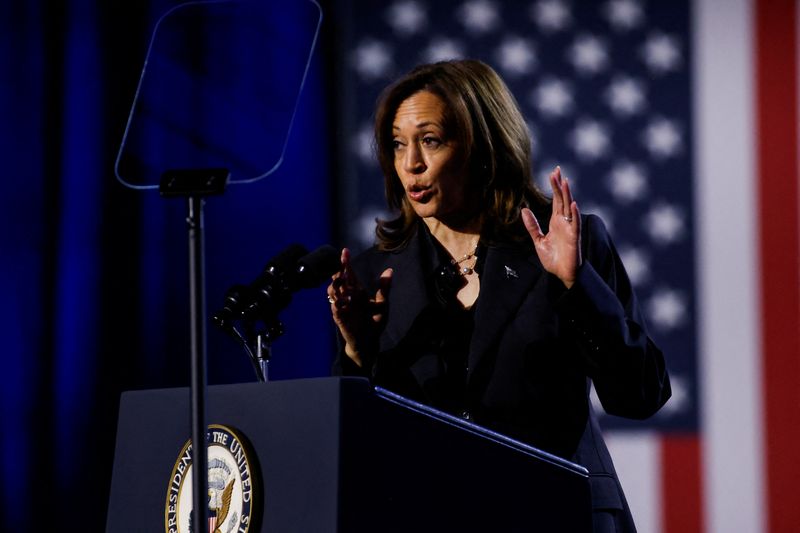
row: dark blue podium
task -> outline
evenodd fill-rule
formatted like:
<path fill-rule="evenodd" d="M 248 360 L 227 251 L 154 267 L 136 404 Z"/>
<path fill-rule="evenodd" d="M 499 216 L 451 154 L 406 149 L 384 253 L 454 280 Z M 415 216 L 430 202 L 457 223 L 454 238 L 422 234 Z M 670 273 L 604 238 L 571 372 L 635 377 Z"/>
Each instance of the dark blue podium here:
<path fill-rule="evenodd" d="M 361 378 L 318 378 L 207 387 L 207 423 L 231 426 L 245 435 L 256 455 L 262 495 L 253 503 L 260 527 L 249 531 L 314 533 L 409 532 L 591 532 L 590 492 L 587 471 L 579 466 L 470 423 L 373 387 Z M 178 452 L 190 436 L 189 388 L 130 391 L 122 394 L 106 531 L 165 531 L 165 496 Z"/>

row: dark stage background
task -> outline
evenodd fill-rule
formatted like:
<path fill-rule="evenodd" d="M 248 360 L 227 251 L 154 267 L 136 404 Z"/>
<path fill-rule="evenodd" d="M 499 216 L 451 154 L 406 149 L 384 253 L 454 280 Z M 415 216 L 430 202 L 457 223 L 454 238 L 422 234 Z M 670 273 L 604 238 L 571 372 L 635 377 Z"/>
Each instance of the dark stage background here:
<path fill-rule="evenodd" d="M 138 191 L 123 187 L 115 178 L 114 165 L 153 27 L 160 14 L 181 2 L 152 1 L 138 2 L 3 2 L 0 14 L 0 144 L 6 186 L 0 194 L 0 273 L 2 357 L 2 436 L 1 529 L 8 531 L 103 531 L 112 466 L 119 397 L 124 390 L 189 386 L 189 323 L 187 205 L 184 199 L 163 199 L 154 190 Z M 325 54 L 330 36 L 328 27 L 315 50 L 282 166 L 268 178 L 252 184 L 230 186 L 223 196 L 210 198 L 205 205 L 206 284 L 208 312 L 218 309 L 228 286 L 253 281 L 270 258 L 293 242 L 312 250 L 323 244 L 337 244 L 332 213 L 336 189 L 331 162 L 330 108 Z M 273 344 L 272 379 L 328 376 L 334 336 L 323 288 L 301 290 L 281 316 L 287 332 Z M 209 384 L 255 381 L 253 369 L 239 345 L 208 325 Z M 305 60 L 291 49 L 282 49 L 280 58 L 288 63 Z M 265 79 L 280 81 L 280 72 L 262 72 Z M 282 23 L 289 32 L 297 22 L 289 16 Z"/>

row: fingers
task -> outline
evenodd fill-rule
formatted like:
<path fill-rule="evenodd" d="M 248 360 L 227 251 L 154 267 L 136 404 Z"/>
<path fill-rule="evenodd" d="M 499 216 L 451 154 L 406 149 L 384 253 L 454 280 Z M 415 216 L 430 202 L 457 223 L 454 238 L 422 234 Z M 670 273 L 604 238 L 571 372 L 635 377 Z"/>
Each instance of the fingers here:
<path fill-rule="evenodd" d="M 335 301 L 336 291 L 332 282 L 331 284 L 329 284 L 326 291 L 328 300 L 331 305 L 333 305 Z"/>
<path fill-rule="evenodd" d="M 327 289 L 327 297 L 335 316 L 340 316 L 341 312 L 349 313 L 352 309 L 355 313 L 359 309 L 373 309 L 370 314 L 377 315 L 381 314 L 388 299 L 393 273 L 392 269 L 388 268 L 382 272 L 378 280 L 378 287 L 374 297 L 370 300 L 351 266 L 350 260 L 351 256 L 349 249 L 343 248 L 340 260 L 342 265 L 341 270 L 332 276 L 332 280 Z"/>
<path fill-rule="evenodd" d="M 353 276 L 350 262 L 351 256 L 350 250 L 347 248 L 343 248 L 341 254 L 340 258 L 341 266 L 341 276 L 345 283 L 350 283 Z"/>
<path fill-rule="evenodd" d="M 526 229 L 531 237 L 535 241 L 543 237 L 544 237 L 537 219 L 530 209 L 524 207 L 521 211 L 521 216 Z"/>
<path fill-rule="evenodd" d="M 559 179 L 562 193 L 564 216 L 571 216 L 572 205 L 574 202 L 571 191 L 569 180 L 566 178 L 561 178 L 560 169 L 559 167 Z"/>
<path fill-rule="evenodd" d="M 572 219 L 571 225 L 574 224 L 577 230 L 578 236 L 580 237 L 581 226 L 580 211 L 576 202 L 573 200 L 570 205 L 570 215 Z"/>
<path fill-rule="evenodd" d="M 376 293 L 375 300 L 376 303 L 383 303 L 388 300 L 393 274 L 393 269 L 388 268 L 381 273 L 378 282 L 378 289 Z"/>
<path fill-rule="evenodd" d="M 335 310 L 343 307 L 352 300 L 352 293 L 357 285 L 355 276 L 352 270 L 350 263 L 351 254 L 349 248 L 343 248 L 340 257 L 341 266 L 340 271 L 333 274 L 332 278 L 332 282 L 327 289 L 327 294 L 328 300 L 331 304 L 333 309 Z"/>
<path fill-rule="evenodd" d="M 563 176 L 559 165 L 550 173 L 550 182 L 553 194 L 552 212 L 553 216 L 559 217 L 569 224 L 579 223 L 579 216 L 577 213 L 577 205 L 573 197 L 569 179 Z"/>
<path fill-rule="evenodd" d="M 564 200 L 562 188 L 562 179 L 560 166 L 556 166 L 554 170 L 550 173 L 549 178 L 550 185 L 553 193 L 553 199 L 552 203 L 553 213 L 562 214 L 564 207 Z"/>

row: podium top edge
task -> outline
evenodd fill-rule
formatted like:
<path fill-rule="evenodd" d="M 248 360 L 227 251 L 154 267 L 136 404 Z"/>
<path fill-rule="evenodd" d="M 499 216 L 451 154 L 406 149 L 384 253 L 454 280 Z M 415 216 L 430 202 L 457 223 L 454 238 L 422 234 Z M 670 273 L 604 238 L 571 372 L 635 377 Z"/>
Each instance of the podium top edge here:
<path fill-rule="evenodd" d="M 324 376 L 320 377 L 297 378 L 269 381 L 265 383 L 259 382 L 244 382 L 208 385 L 207 389 L 211 391 L 231 389 L 236 389 L 249 387 L 256 388 L 268 386 L 288 386 L 288 384 L 323 382 L 327 381 L 330 382 L 358 383 L 365 388 L 371 389 L 368 379 L 363 377 L 347 376 Z M 120 392 L 122 396 L 174 391 L 190 391 L 190 386 L 181 386 L 179 387 L 167 387 L 151 388 L 131 389 Z"/>
<path fill-rule="evenodd" d="M 523 442 L 474 423 L 407 398 L 380 387 L 375 387 L 376 396 L 403 406 L 414 411 L 424 414 L 447 424 L 455 426 L 516 450 L 527 455 L 534 457 L 570 471 L 588 479 L 589 471 L 585 467 L 552 454 Z"/>

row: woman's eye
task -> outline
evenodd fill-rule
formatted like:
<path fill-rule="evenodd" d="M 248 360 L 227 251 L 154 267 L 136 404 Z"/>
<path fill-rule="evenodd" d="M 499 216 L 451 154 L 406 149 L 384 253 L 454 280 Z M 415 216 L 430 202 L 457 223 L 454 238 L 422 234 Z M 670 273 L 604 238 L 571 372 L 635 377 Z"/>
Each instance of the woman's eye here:
<path fill-rule="evenodd" d="M 441 144 L 441 140 L 436 137 L 431 136 L 427 136 L 422 139 L 423 146 L 424 145 L 430 147 L 436 147 L 440 145 Z"/>
<path fill-rule="evenodd" d="M 395 150 L 395 151 L 400 149 L 404 146 L 403 145 L 400 141 L 396 140 L 393 140 L 392 143 L 393 150 Z"/>

